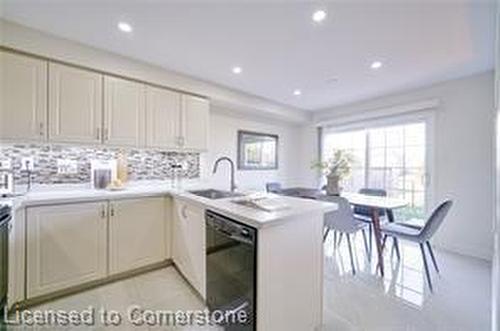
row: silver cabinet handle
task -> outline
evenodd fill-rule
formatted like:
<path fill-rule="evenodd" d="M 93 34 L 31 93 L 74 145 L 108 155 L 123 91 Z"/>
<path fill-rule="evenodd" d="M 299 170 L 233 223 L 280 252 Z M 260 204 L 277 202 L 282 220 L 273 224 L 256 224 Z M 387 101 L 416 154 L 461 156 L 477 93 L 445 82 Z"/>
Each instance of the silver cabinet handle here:
<path fill-rule="evenodd" d="M 181 209 L 181 214 L 184 219 L 187 219 L 187 215 L 186 213 L 187 207 L 185 204 Z"/>
<path fill-rule="evenodd" d="M 110 216 L 112 217 L 116 216 L 115 215 L 114 205 L 112 203 L 110 206 Z"/>
<path fill-rule="evenodd" d="M 39 135 L 43 137 L 44 135 L 44 124 L 45 123 L 41 122 L 39 124 Z"/>
<path fill-rule="evenodd" d="M 106 207 L 103 205 L 101 208 L 100 214 L 101 218 L 104 218 L 102 219 L 106 218 Z"/>
<path fill-rule="evenodd" d="M 105 141 L 109 140 L 109 132 L 108 128 L 104 128 L 103 131 L 103 140 Z"/>

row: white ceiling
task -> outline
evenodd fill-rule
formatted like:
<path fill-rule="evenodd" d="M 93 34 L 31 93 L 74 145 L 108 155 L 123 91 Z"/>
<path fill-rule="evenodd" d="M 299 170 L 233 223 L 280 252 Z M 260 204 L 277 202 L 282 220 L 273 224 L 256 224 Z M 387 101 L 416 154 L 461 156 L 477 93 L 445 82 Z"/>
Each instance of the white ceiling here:
<path fill-rule="evenodd" d="M 0 0 L 0 14 L 9 20 L 90 45 L 122 54 L 288 105 L 308 110 L 316 110 L 484 71 L 493 68 L 494 54 L 495 13 L 493 0 L 477 2 L 396 0 L 323 2 L 319 5 L 310 2 L 242 1 L 155 1 L 13 0 Z M 311 20 L 312 13 L 318 8 L 325 9 L 329 15 L 320 25 Z M 128 21 L 134 28 L 130 35 L 119 31 L 116 26 L 119 21 Z M 381 60 L 384 66 L 376 71 L 370 69 L 371 61 Z M 230 69 L 236 65 L 243 67 L 242 75 L 234 75 Z M 299 97 L 292 94 L 297 87 L 303 91 Z"/>

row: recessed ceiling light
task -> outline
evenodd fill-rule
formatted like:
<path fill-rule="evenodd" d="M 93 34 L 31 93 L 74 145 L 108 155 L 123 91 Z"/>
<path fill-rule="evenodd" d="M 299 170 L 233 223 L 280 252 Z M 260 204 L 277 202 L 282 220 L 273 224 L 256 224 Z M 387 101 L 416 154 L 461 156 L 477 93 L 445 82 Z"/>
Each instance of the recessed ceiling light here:
<path fill-rule="evenodd" d="M 381 68 L 383 64 L 381 64 L 383 63 L 379 61 L 375 61 L 371 64 L 371 68 L 373 69 L 377 69 Z"/>
<path fill-rule="evenodd" d="M 235 74 L 240 74 L 242 72 L 242 68 L 238 66 L 232 68 L 232 72 Z"/>
<path fill-rule="evenodd" d="M 295 89 L 293 92 L 294 95 L 296 96 L 300 96 L 302 93 L 303 92 L 299 89 Z"/>
<path fill-rule="evenodd" d="M 132 32 L 132 27 L 129 23 L 125 22 L 119 22 L 118 25 L 118 27 L 121 31 L 129 33 L 130 32 Z"/>
<path fill-rule="evenodd" d="M 323 21 L 326 17 L 327 15 L 326 11 L 322 10 L 318 10 L 313 13 L 312 18 L 315 22 L 319 22 Z"/>

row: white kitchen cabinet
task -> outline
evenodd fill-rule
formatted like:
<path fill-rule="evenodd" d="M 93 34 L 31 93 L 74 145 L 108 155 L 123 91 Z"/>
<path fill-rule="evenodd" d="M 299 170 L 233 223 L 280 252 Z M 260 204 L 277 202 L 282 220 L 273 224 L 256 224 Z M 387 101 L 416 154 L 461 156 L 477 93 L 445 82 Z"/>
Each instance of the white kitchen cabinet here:
<path fill-rule="evenodd" d="M 104 96 L 105 100 L 104 113 L 104 143 L 110 145 L 137 147 L 144 145 L 145 139 L 145 107 L 146 89 L 144 84 L 139 83 L 132 81 L 114 77 L 106 76 L 104 79 Z"/>
<path fill-rule="evenodd" d="M 174 213 L 173 217 L 172 244 L 172 257 L 174 262 L 178 268 L 191 284 L 200 294 L 204 299 L 206 295 L 206 250 L 205 229 L 204 208 L 181 200 L 175 199 L 173 209 Z"/>
<path fill-rule="evenodd" d="M 25 243 L 25 223 L 26 210 L 23 208 L 17 208 L 13 213 L 13 217 L 11 221 L 11 225 L 9 233 L 8 264 L 8 276 L 7 307 L 13 307 L 15 303 L 24 300 L 25 294 L 25 282 L 26 278 L 25 267 L 26 248 Z"/>
<path fill-rule="evenodd" d="M 107 231 L 106 202 L 98 202 L 94 203 L 82 203 L 27 208 L 27 297 L 31 298 L 67 288 L 80 285 L 106 276 L 107 244 Z"/>
<path fill-rule="evenodd" d="M 209 100 L 191 95 L 182 95 L 181 131 L 180 143 L 183 148 L 200 151 L 204 151 L 208 149 L 209 121 L 209 109 L 210 107 Z"/>
<path fill-rule="evenodd" d="M 49 63 L 49 139 L 51 142 L 74 143 L 101 143 L 102 101 L 102 75 L 98 73 L 78 68 L 55 63 Z"/>
<path fill-rule="evenodd" d="M 495 87 L 496 98 L 495 96 L 496 102 L 496 108 L 500 113 L 500 0 L 497 0 L 497 11 L 496 38 L 495 57 L 496 61 L 495 66 L 495 83 L 496 89 Z"/>
<path fill-rule="evenodd" d="M 5 139 L 18 140 L 41 141 L 45 140 L 47 135 L 47 104 L 46 100 L 47 96 L 47 62 L 42 60 L 26 56 L 8 52 L 0 51 L 0 138 Z"/>
<path fill-rule="evenodd" d="M 147 146 L 161 148 L 174 148 L 178 147 L 180 134 L 181 102 L 181 94 L 176 92 L 156 87 L 147 86 L 147 97 L 146 101 L 147 107 L 146 119 L 147 123 Z"/>
<path fill-rule="evenodd" d="M 166 243 L 167 238 L 166 227 L 167 218 L 166 209 L 166 199 L 163 197 L 154 197 L 150 198 L 132 199 L 110 201 L 109 206 L 109 270 L 110 274 L 115 274 L 120 273 L 156 263 L 166 260 L 168 253 Z"/>

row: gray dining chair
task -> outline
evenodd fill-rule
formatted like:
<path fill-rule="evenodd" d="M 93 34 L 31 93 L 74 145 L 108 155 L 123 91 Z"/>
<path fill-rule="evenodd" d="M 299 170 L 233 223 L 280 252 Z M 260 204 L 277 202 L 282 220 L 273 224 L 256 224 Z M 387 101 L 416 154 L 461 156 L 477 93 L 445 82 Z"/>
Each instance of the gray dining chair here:
<path fill-rule="evenodd" d="M 367 240 L 365 230 L 367 223 L 354 219 L 353 211 L 350 204 L 347 199 L 336 196 L 321 196 L 318 200 L 335 203 L 338 205 L 338 209 L 329 213 L 325 214 L 324 219 L 325 232 L 324 234 L 323 241 L 325 241 L 331 230 L 335 233 L 346 234 L 353 276 L 356 273 L 352 248 L 351 235 L 361 231 L 363 235 L 364 244 L 367 256 L 369 254 Z M 335 248 L 336 238 L 334 238 L 334 246 Z"/>
<path fill-rule="evenodd" d="M 280 193 L 282 188 L 281 183 L 275 182 L 268 182 L 270 183 L 266 183 L 266 191 L 269 193 Z"/>
<path fill-rule="evenodd" d="M 433 251 L 430 242 L 431 239 L 440 227 L 453 204 L 452 200 L 446 200 L 437 206 L 433 211 L 423 226 L 421 227 L 414 225 L 397 222 L 389 223 L 385 223 L 381 225 L 381 230 L 384 235 L 384 243 L 387 236 L 398 239 L 397 238 L 410 241 L 419 244 L 422 256 L 425 271 L 428 284 L 431 291 L 433 291 L 432 281 L 431 279 L 426 256 L 425 247 L 427 247 L 436 272 L 439 273 L 439 268 Z M 397 245 L 397 241 L 395 241 L 395 245 Z"/>
<path fill-rule="evenodd" d="M 367 223 L 369 227 L 369 250 L 371 256 L 372 248 L 372 235 L 373 231 L 372 216 L 372 209 L 367 207 L 359 206 L 354 206 L 354 217 L 358 220 Z M 359 194 L 369 195 L 371 196 L 386 197 L 387 195 L 387 191 L 383 189 L 367 188 L 363 188 L 358 191 Z M 386 213 L 384 209 L 379 209 L 378 213 L 380 218 L 385 217 Z"/>

